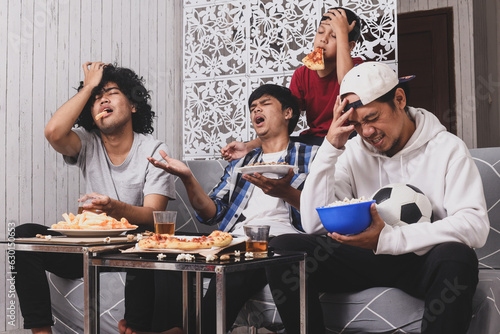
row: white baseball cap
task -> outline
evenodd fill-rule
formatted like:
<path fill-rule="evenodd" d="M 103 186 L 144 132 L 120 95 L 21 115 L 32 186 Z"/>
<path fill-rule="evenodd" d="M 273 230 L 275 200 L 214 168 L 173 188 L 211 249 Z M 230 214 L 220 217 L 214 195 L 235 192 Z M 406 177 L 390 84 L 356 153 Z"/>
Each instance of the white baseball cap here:
<path fill-rule="evenodd" d="M 357 102 L 357 107 L 368 104 L 383 96 L 390 91 L 400 83 L 411 80 L 416 76 L 413 75 L 404 77 L 398 79 L 397 74 L 386 64 L 378 62 L 366 62 L 353 67 L 344 77 L 340 86 L 340 96 L 350 93 L 356 94 L 360 99 L 361 103 Z"/>

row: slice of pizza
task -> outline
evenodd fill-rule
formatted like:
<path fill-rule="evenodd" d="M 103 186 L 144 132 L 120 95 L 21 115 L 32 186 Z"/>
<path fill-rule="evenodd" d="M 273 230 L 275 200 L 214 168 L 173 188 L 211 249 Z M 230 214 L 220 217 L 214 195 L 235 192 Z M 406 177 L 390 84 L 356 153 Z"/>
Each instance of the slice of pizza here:
<path fill-rule="evenodd" d="M 180 249 L 184 250 L 207 249 L 214 247 L 223 247 L 231 243 L 232 237 L 229 233 L 216 230 L 208 236 L 203 236 L 191 238 L 187 238 L 165 235 L 155 234 L 145 239 L 140 240 L 138 243 L 138 247 L 142 249 Z"/>
<path fill-rule="evenodd" d="M 219 231 L 221 230 L 214 230 L 208 237 L 208 238 L 212 239 L 214 243 L 214 247 L 224 247 L 228 245 L 232 242 L 233 238 L 230 233 Z"/>
<path fill-rule="evenodd" d="M 307 68 L 317 71 L 318 70 L 324 70 L 325 68 L 323 51 L 325 51 L 321 48 L 316 48 L 315 50 L 303 58 L 302 61 Z"/>
<path fill-rule="evenodd" d="M 177 237 L 168 236 L 163 244 L 166 249 L 175 249 L 188 250 L 205 249 L 209 249 L 213 247 L 214 241 L 204 236 L 189 239 Z"/>

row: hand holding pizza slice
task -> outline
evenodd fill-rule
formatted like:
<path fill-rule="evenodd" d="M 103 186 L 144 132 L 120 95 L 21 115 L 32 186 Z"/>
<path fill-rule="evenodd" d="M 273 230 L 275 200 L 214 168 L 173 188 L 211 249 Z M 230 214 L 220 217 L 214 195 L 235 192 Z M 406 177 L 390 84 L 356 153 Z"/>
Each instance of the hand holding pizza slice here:
<path fill-rule="evenodd" d="M 325 69 L 323 49 L 321 48 L 316 48 L 315 50 L 303 58 L 302 61 L 306 67 L 310 69 L 315 71 L 319 70 L 323 70 Z"/>

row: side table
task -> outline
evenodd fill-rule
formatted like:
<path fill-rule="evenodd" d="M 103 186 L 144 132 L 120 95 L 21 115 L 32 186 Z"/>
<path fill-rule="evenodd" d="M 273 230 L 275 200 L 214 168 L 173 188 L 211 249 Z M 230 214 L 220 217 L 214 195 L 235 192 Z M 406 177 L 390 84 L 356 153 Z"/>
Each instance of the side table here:
<path fill-rule="evenodd" d="M 305 253 L 288 252 L 277 254 L 263 258 L 232 257 L 228 260 L 208 262 L 204 259 L 197 258 L 193 261 L 176 261 L 176 255 L 160 260 L 142 253 L 138 254 L 114 254 L 96 253 L 88 258 L 89 272 L 92 278 L 89 282 L 92 286 L 88 290 L 95 295 L 89 297 L 92 302 L 89 309 L 90 313 L 98 313 L 99 303 L 97 294 L 99 283 L 99 272 L 98 267 L 149 269 L 158 270 L 181 271 L 183 280 L 183 316 L 184 330 L 188 333 L 192 332 L 189 319 L 189 300 L 188 293 L 190 286 L 189 273 L 195 273 L 196 317 L 196 333 L 201 334 L 201 309 L 202 287 L 202 273 L 214 273 L 216 278 L 216 286 L 217 298 L 216 302 L 217 312 L 217 333 L 226 334 L 225 308 L 226 304 L 225 283 L 227 273 L 257 269 L 273 265 L 298 263 L 300 274 L 300 295 L 301 333 L 306 333 L 306 311 L 307 305 L 305 277 Z M 94 333 L 99 333 L 99 319 L 95 314 L 89 317 L 93 322 L 92 327 Z"/>
<path fill-rule="evenodd" d="M 84 302 L 84 334 L 98 333 L 91 330 L 91 327 L 99 320 L 94 318 L 100 315 L 92 309 L 92 305 L 96 304 L 95 298 L 98 296 L 98 291 L 94 291 L 95 286 L 94 281 L 98 280 L 97 273 L 94 267 L 90 266 L 90 257 L 99 254 L 116 251 L 118 249 L 136 242 L 134 241 L 127 241 L 127 237 L 112 237 L 109 243 L 103 241 L 104 238 L 98 238 L 99 242 L 91 238 L 86 241 L 81 238 L 57 237 L 47 240 L 36 238 L 25 238 L 17 239 L 13 242 L 4 241 L 0 241 L 0 243 L 7 243 L 13 246 L 8 248 L 15 251 L 38 252 L 63 253 L 78 253 L 83 255 L 83 274 Z"/>

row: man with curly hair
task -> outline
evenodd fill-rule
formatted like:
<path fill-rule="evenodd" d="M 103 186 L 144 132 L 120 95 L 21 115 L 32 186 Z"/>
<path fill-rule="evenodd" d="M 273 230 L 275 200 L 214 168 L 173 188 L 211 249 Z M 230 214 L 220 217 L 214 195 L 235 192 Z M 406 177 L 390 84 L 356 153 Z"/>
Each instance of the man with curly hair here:
<path fill-rule="evenodd" d="M 153 211 L 166 209 L 169 198 L 175 198 L 175 189 L 172 175 L 152 166 L 146 158 L 153 156 L 161 160 L 159 150 L 166 151 L 168 146 L 152 137 L 154 113 L 148 101 L 151 97 L 143 84 L 143 80 L 132 70 L 98 62 L 86 62 L 83 66 L 85 77 L 76 94 L 56 111 L 45 128 L 45 136 L 54 149 L 63 155 L 65 162 L 79 167 L 86 182 L 86 197 L 92 197 L 92 202 L 84 205 L 84 209 L 101 211 L 119 220 L 124 217 L 133 225 L 153 226 Z M 83 276 L 83 257 L 79 254 L 16 252 L 16 288 L 24 321 L 24 327 L 35 333 L 51 333 L 52 320 L 50 294 L 45 271 L 49 271 L 61 277 L 75 279 Z M 48 226 L 36 224 L 24 224 L 16 227 L 16 237 L 33 237 L 37 234 L 59 234 L 47 230 Z M 146 276 L 129 270 L 127 277 L 126 294 L 134 284 L 142 284 Z M 133 324 L 133 296 L 127 296 L 125 319 L 130 315 L 129 321 Z M 147 284 L 141 288 L 142 293 L 154 292 L 154 287 Z"/>

